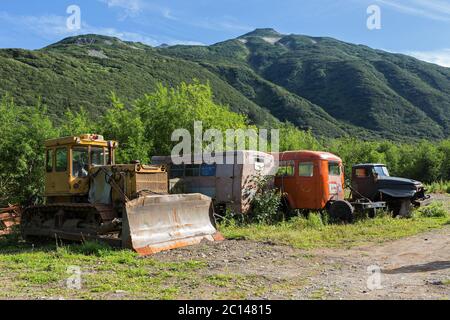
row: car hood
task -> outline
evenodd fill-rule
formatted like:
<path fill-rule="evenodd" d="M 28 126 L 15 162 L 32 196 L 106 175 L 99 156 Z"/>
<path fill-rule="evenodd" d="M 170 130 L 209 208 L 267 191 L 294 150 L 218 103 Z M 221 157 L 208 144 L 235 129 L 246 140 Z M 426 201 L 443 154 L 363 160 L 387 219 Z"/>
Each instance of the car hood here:
<path fill-rule="evenodd" d="M 390 196 L 396 198 L 410 198 L 414 197 L 419 188 L 423 185 L 421 182 L 415 180 L 395 177 L 380 177 L 377 182 L 378 190 L 382 193 Z"/>
<path fill-rule="evenodd" d="M 378 180 L 378 185 L 381 186 L 404 186 L 417 187 L 422 185 L 422 183 L 418 181 L 410 179 L 394 177 L 379 177 Z"/>

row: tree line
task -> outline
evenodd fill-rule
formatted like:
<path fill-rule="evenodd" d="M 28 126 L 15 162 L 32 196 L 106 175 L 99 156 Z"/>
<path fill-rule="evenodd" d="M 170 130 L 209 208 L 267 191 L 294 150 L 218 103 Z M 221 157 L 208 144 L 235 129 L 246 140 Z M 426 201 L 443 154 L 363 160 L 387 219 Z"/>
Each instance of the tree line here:
<path fill-rule="evenodd" d="M 204 130 L 214 128 L 219 130 L 257 128 L 248 122 L 247 117 L 230 111 L 228 107 L 215 103 L 211 88 L 208 84 L 195 82 L 190 84 L 183 83 L 174 88 L 159 86 L 152 92 L 138 99 L 130 106 L 125 106 L 115 94 L 111 94 L 111 105 L 104 115 L 93 119 L 85 109 L 81 108 L 77 111 L 66 111 L 63 118 L 54 119 L 43 104 L 39 103 L 33 107 L 16 105 L 12 97 L 5 95 L 0 102 L 0 207 L 12 203 L 25 203 L 37 195 L 42 195 L 44 184 L 44 169 L 45 155 L 43 142 L 51 138 L 89 133 L 99 133 L 110 139 L 119 141 L 120 145 L 117 156 L 117 161 L 124 164 L 137 159 L 149 164 L 152 155 L 169 155 L 175 143 L 170 140 L 174 129 L 184 128 L 193 133 L 195 121 L 202 121 Z M 384 163 L 388 165 L 392 174 L 428 182 L 443 180 L 450 180 L 450 139 L 437 142 L 423 141 L 415 143 L 399 143 L 388 141 L 362 141 L 351 137 L 335 139 L 317 138 L 310 132 L 302 131 L 288 123 L 280 124 L 280 150 L 319 150 L 332 152 L 342 158 L 346 167 L 346 176 L 350 177 L 351 166 L 356 163 L 369 162 Z"/>

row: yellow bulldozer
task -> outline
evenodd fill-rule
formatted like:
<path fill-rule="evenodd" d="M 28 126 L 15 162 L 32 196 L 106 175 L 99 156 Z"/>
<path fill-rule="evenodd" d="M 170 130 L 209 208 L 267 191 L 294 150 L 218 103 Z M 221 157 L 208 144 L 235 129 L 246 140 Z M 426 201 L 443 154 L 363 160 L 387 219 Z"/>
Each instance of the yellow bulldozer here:
<path fill-rule="evenodd" d="M 132 164 L 115 164 L 115 152 L 119 144 L 114 141 L 107 141 L 100 135 L 88 134 L 79 136 L 54 139 L 45 142 L 46 155 L 45 176 L 45 204 L 33 206 L 24 209 L 21 220 L 21 231 L 26 240 L 36 238 L 53 238 L 80 241 L 92 240 L 106 242 L 113 246 L 133 249 L 141 255 L 147 255 L 180 247 L 196 244 L 205 239 L 212 241 L 223 240 L 222 236 L 216 231 L 211 198 L 200 194 L 168 195 L 168 175 L 164 166 L 143 165 L 137 161 Z"/>

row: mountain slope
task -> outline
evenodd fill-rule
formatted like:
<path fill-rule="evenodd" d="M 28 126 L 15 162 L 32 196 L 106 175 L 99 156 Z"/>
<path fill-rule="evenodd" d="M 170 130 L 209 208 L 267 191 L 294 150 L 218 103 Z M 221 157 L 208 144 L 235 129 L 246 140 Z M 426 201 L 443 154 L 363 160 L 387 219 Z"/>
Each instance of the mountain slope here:
<path fill-rule="evenodd" d="M 158 54 L 153 48 L 144 45 L 123 42 L 118 39 L 100 36 L 90 35 L 66 39 L 61 42 L 38 51 L 31 51 L 16 49 L 0 50 L 0 94 L 7 92 L 11 94 L 19 104 L 35 104 L 38 98 L 42 97 L 42 102 L 48 105 L 51 113 L 58 117 L 68 109 L 78 109 L 81 105 L 94 115 L 98 115 L 109 106 L 109 98 L 112 91 L 116 92 L 119 97 L 128 103 L 154 89 L 159 82 L 165 85 L 175 85 L 183 81 L 192 82 L 194 78 L 202 82 L 210 82 L 217 101 L 230 106 L 231 110 L 248 115 L 252 122 L 261 125 L 278 123 L 275 118 L 218 77 L 195 63 Z"/>
<path fill-rule="evenodd" d="M 190 82 L 194 79 L 211 84 L 217 102 L 229 105 L 231 110 L 248 115 L 251 122 L 260 126 L 272 126 L 287 120 L 302 129 L 311 129 L 317 136 L 336 137 L 350 134 L 363 138 L 418 139 L 423 138 L 438 139 L 450 136 L 450 69 L 423 62 L 408 56 L 390 53 L 340 41 L 331 38 L 281 34 L 272 29 L 258 29 L 240 37 L 209 46 L 164 46 L 153 48 L 140 43 L 125 42 L 116 38 L 94 35 L 71 37 L 43 49 L 34 51 L 15 49 L 0 50 L 0 95 L 9 92 L 19 104 L 35 104 L 40 96 L 57 119 L 67 108 L 76 109 L 83 105 L 92 115 L 100 115 L 109 105 L 109 95 L 113 90 L 127 104 L 155 88 L 156 84 L 175 85 L 183 81 Z"/>
<path fill-rule="evenodd" d="M 224 72 L 224 65 L 232 65 L 236 68 L 249 68 L 265 80 L 282 88 L 321 110 L 317 114 L 324 112 L 335 119 L 348 125 L 367 129 L 387 137 L 442 138 L 450 135 L 450 69 L 426 63 L 407 56 L 385 52 L 328 38 L 293 35 L 283 35 L 271 29 L 259 29 L 233 40 L 226 41 L 209 47 L 177 46 L 164 49 L 165 54 L 199 62 L 206 62 L 216 66 L 216 74 L 226 75 L 229 83 L 242 82 L 240 73 L 235 71 L 235 79 L 230 79 L 229 73 Z M 278 118 L 275 111 L 268 107 Z"/>

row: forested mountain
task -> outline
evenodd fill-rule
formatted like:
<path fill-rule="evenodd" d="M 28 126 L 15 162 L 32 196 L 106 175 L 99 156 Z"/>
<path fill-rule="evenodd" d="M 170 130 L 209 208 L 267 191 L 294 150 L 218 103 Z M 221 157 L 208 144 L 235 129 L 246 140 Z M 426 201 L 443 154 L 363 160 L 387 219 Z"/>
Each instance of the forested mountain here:
<path fill-rule="evenodd" d="M 281 34 L 271 29 L 258 29 L 243 36 L 209 46 L 177 46 L 153 48 L 139 43 L 125 42 L 115 38 L 95 35 L 88 35 L 69 38 L 40 50 L 0 49 L 0 94 L 9 93 L 14 97 L 17 104 L 32 105 L 40 98 L 56 119 L 69 108 L 76 109 L 82 106 L 93 115 L 101 114 L 109 105 L 112 91 L 128 104 L 141 95 L 153 91 L 157 84 L 176 85 L 183 81 L 210 82 L 217 102 L 228 105 L 232 111 L 246 114 L 251 122 L 260 126 L 272 126 L 287 120 L 302 129 L 310 129 L 317 135 L 331 137 L 350 135 L 366 138 L 416 139 L 421 138 L 439 139 L 450 136 L 450 69 L 423 62 L 408 56 L 390 53 L 340 41 L 331 38 Z"/>

